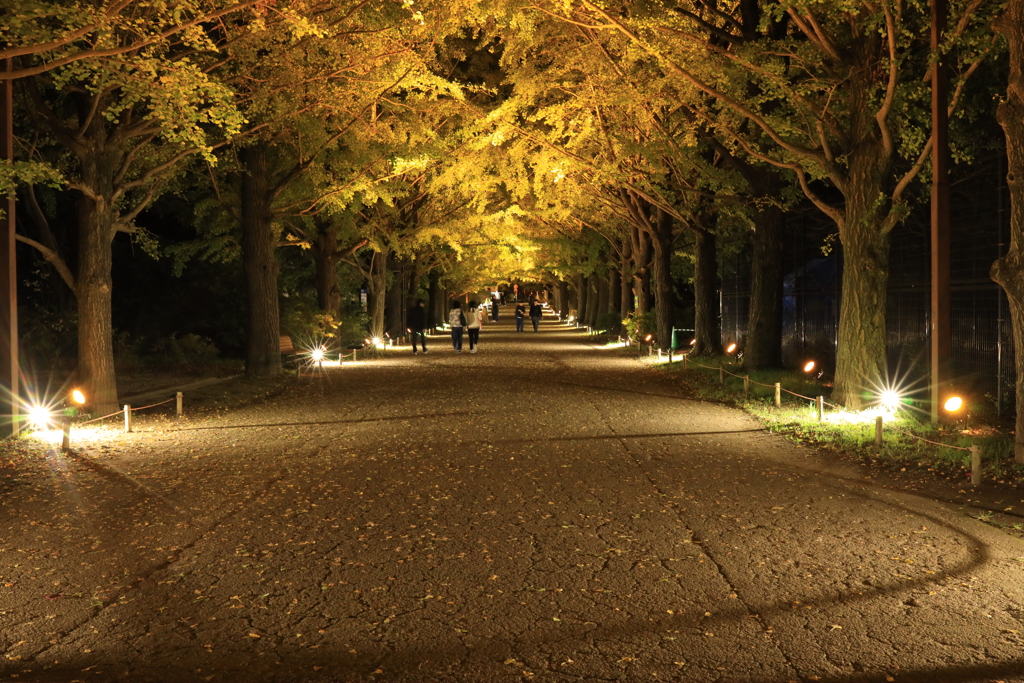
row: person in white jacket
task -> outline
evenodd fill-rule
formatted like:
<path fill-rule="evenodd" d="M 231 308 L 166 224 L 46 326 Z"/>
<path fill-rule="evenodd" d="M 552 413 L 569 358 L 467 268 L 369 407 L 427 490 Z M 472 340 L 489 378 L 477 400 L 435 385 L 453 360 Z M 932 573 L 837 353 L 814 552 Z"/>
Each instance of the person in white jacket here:
<path fill-rule="evenodd" d="M 466 317 L 462 311 L 460 302 L 456 300 L 452 300 L 451 307 L 449 311 L 448 320 L 451 330 L 453 349 L 456 354 L 460 354 L 462 349 L 463 329 L 466 323 Z"/>
<path fill-rule="evenodd" d="M 468 306 L 468 309 L 465 315 L 467 324 L 468 339 L 470 348 L 470 353 L 476 353 L 485 314 L 481 312 L 476 301 L 471 301 Z"/>

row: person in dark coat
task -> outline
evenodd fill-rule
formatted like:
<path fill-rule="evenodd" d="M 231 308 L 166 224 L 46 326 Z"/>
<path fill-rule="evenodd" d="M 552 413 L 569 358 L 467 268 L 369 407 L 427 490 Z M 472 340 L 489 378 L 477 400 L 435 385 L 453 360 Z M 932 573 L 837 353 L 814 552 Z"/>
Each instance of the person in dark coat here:
<path fill-rule="evenodd" d="M 428 353 L 425 330 L 426 328 L 426 314 L 425 301 L 420 298 L 413 307 L 408 310 L 407 317 L 408 328 L 412 339 L 413 355 L 418 354 L 417 345 L 417 341 L 420 342 L 424 354 Z"/>
<path fill-rule="evenodd" d="M 524 304 L 518 303 L 515 308 L 516 332 L 524 332 L 525 313 L 526 313 Z"/>
<path fill-rule="evenodd" d="M 540 320 L 543 314 L 543 310 L 538 300 L 533 298 L 529 313 L 532 323 L 534 331 L 537 332 Z"/>
<path fill-rule="evenodd" d="M 497 323 L 499 316 L 499 301 L 496 297 L 492 301 L 491 308 L 492 320 Z"/>

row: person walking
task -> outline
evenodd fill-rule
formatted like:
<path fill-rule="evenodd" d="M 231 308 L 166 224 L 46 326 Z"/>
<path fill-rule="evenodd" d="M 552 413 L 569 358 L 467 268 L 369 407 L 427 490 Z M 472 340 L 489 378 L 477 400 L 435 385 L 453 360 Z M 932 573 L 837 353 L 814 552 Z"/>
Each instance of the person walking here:
<path fill-rule="evenodd" d="M 498 322 L 500 308 L 498 299 L 494 298 L 492 301 L 491 307 L 492 321 L 494 322 Z"/>
<path fill-rule="evenodd" d="M 479 341 L 480 332 L 482 328 L 485 315 L 482 308 L 478 308 L 477 301 L 470 301 L 465 317 L 469 343 L 469 353 L 476 353 Z"/>
<path fill-rule="evenodd" d="M 417 341 L 420 342 L 424 355 L 428 353 L 425 331 L 426 327 L 426 314 L 425 301 L 422 299 L 418 299 L 415 306 L 409 309 L 407 316 L 407 322 L 412 341 L 412 348 L 414 356 L 418 354 L 417 345 Z"/>
<path fill-rule="evenodd" d="M 534 331 L 538 332 L 539 323 L 543 313 L 542 308 L 538 300 L 533 298 L 529 313 L 532 323 Z"/>
<path fill-rule="evenodd" d="M 456 354 L 461 353 L 462 347 L 463 330 L 466 324 L 466 317 L 462 310 L 460 302 L 456 300 L 452 300 L 448 316 L 448 320 L 451 330 L 453 348 Z"/>
<path fill-rule="evenodd" d="M 524 332 L 525 312 L 525 306 L 521 303 L 517 303 L 515 310 L 516 332 Z"/>

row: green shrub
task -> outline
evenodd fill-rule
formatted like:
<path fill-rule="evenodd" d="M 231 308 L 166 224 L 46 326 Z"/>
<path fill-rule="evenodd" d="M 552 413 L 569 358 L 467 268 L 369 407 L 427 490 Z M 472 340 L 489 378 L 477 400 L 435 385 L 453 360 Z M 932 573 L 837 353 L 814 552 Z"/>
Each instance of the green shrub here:
<path fill-rule="evenodd" d="M 656 327 L 656 322 L 655 313 L 651 311 L 641 314 L 634 311 L 627 316 L 621 323 L 626 327 L 627 335 L 631 342 L 635 343 L 639 343 L 646 335 L 655 333 Z"/>

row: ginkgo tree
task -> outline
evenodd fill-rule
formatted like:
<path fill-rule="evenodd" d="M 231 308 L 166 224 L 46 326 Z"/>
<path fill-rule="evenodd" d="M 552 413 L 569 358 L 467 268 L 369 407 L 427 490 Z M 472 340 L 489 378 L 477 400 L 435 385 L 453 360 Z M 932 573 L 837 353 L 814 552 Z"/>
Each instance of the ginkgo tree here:
<path fill-rule="evenodd" d="M 931 58 L 927 44 L 929 17 L 927 3 L 845 1 L 829 3 L 786 1 L 767 5 L 751 0 L 725 4 L 694 2 L 676 6 L 599 4 L 585 0 L 570 6 L 553 2 L 547 12 L 573 23 L 620 35 L 696 94 L 685 103 L 725 140 L 749 157 L 792 173 L 808 199 L 835 223 L 845 259 L 834 399 L 856 409 L 887 383 L 885 317 L 890 233 L 907 213 L 909 189 L 928 161 L 928 92 L 922 80 L 928 73 Z M 943 47 L 957 77 L 950 109 L 955 109 L 961 89 L 993 44 L 987 27 L 998 4 L 966 0 L 951 3 L 950 29 Z M 842 200 L 830 201 L 832 192 Z"/>
<path fill-rule="evenodd" d="M 77 195 L 78 234 L 77 267 L 59 269 L 65 276 L 74 271 L 74 281 L 67 281 L 77 296 L 79 377 L 95 410 L 106 413 L 118 408 L 113 354 L 111 316 L 111 242 L 121 232 L 142 239 L 146 233 L 135 224 L 140 213 L 170 185 L 185 159 L 200 155 L 212 160 L 214 147 L 239 131 L 243 123 L 231 90 L 210 76 L 227 35 L 217 28 L 230 17 L 244 27 L 264 21 L 259 5 L 215 0 L 161 4 L 116 2 L 94 8 L 40 3 L 35 13 L 20 11 L 7 27 L 9 49 L 21 54 L 12 75 L 26 77 L 19 81 L 20 106 L 31 109 L 35 158 L 59 168 L 67 187 Z M 59 256 L 51 253 L 46 256 L 54 263 Z"/>

